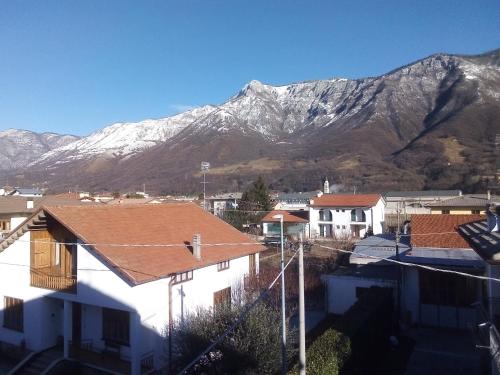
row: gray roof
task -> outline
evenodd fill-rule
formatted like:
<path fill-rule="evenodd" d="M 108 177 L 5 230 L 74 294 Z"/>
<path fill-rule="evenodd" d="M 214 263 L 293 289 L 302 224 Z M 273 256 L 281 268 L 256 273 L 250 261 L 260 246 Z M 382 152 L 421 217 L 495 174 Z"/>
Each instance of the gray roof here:
<path fill-rule="evenodd" d="M 459 266 L 470 267 L 484 267 L 484 262 L 473 249 L 468 249 L 426 248 L 410 247 L 408 244 L 409 237 L 402 237 L 402 242 L 399 243 L 400 256 L 400 260 L 406 262 L 425 265 Z M 358 264 L 375 263 L 384 265 L 390 262 L 378 260 L 369 256 L 380 258 L 395 259 L 396 255 L 394 235 L 383 234 L 385 235 L 371 236 L 358 242 L 350 258 L 351 264 Z"/>
<path fill-rule="evenodd" d="M 278 194 L 277 199 L 279 201 L 304 201 L 308 203 L 309 203 L 309 200 L 317 195 L 317 191 L 313 191 L 309 192 L 287 193 L 282 193 Z"/>
<path fill-rule="evenodd" d="M 413 248 L 402 255 L 401 260 L 407 262 L 425 265 L 459 266 L 483 268 L 485 264 L 481 258 L 474 250 L 470 249 L 427 248 L 426 248 Z"/>
<path fill-rule="evenodd" d="M 16 192 L 17 192 L 22 195 L 40 195 L 40 197 L 43 193 L 40 189 L 34 188 L 16 188 L 10 193 L 12 194 Z"/>
<path fill-rule="evenodd" d="M 360 264 L 368 262 L 380 262 L 375 258 L 369 258 L 372 257 L 394 259 L 396 255 L 395 240 L 395 236 L 392 234 L 382 234 L 380 235 L 370 236 L 358 242 L 353 251 L 353 253 L 350 257 L 350 262 L 354 264 Z M 403 237 L 403 241 L 399 243 L 399 248 L 400 254 L 408 250 L 409 250 L 408 241 L 408 237 Z"/>
<path fill-rule="evenodd" d="M 475 251 L 484 259 L 490 263 L 499 264 L 500 262 L 500 232 L 490 231 L 487 220 L 483 220 L 465 224 L 459 226 L 459 232 L 468 242 Z"/>
<path fill-rule="evenodd" d="M 494 202 L 500 203 L 500 196 L 492 195 L 490 200 L 488 200 L 488 196 L 485 194 L 468 194 L 460 196 L 437 202 L 427 204 L 426 207 L 470 207 L 485 208 L 486 204 Z"/>
<path fill-rule="evenodd" d="M 221 194 L 216 194 L 209 197 L 207 197 L 207 199 L 212 200 L 224 200 L 237 199 L 241 199 L 242 195 L 242 193 L 219 193 Z"/>
<path fill-rule="evenodd" d="M 450 197 L 462 195 L 460 190 L 425 190 L 423 191 L 390 191 L 383 194 L 384 197 L 406 197 L 410 198 L 427 197 Z"/>

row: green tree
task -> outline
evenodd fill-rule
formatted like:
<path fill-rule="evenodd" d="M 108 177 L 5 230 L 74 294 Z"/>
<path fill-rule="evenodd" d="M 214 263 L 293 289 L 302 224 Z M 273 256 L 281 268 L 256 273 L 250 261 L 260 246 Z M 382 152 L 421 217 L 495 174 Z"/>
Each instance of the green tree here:
<path fill-rule="evenodd" d="M 257 180 L 252 183 L 248 189 L 244 192 L 236 210 L 228 210 L 224 212 L 222 219 L 242 232 L 245 228 L 244 225 L 260 224 L 261 219 L 267 212 L 272 210 L 271 201 L 269 195 L 268 188 L 263 178 L 259 176 Z"/>
<path fill-rule="evenodd" d="M 271 202 L 269 195 L 268 188 L 263 178 L 260 175 L 257 180 L 243 193 L 242 198 L 239 205 L 240 209 L 249 210 L 254 210 L 269 211 L 272 209 Z"/>

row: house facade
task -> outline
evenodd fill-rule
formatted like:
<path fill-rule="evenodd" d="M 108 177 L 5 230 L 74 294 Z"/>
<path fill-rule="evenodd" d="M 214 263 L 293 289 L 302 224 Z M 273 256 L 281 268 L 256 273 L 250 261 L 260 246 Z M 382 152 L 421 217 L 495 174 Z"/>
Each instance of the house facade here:
<path fill-rule="evenodd" d="M 309 228 L 308 211 L 296 211 L 274 210 L 267 214 L 262 220 L 263 234 L 266 240 L 280 238 L 281 234 L 281 222 L 279 216 L 283 216 L 283 236 L 292 237 L 298 238 L 301 233 L 303 238 L 307 239 L 309 235 Z"/>
<path fill-rule="evenodd" d="M 377 194 L 318 194 L 316 198 L 311 199 L 309 211 L 310 229 L 310 238 L 330 238 L 336 236 L 343 236 L 348 235 L 356 238 L 363 237 L 371 232 L 375 234 L 383 233 L 384 223 L 385 202 L 381 195 Z"/>
<path fill-rule="evenodd" d="M 487 194 L 465 194 L 458 197 L 427 204 L 426 207 L 430 209 L 432 214 L 450 214 L 454 215 L 477 214 L 485 215 L 486 211 L 485 207 L 490 204 L 500 204 L 500 196 L 493 195 L 488 192 Z"/>
<path fill-rule="evenodd" d="M 198 306 L 211 307 L 220 303 L 230 303 L 233 294 L 242 288 L 245 275 L 258 272 L 258 253 L 264 248 L 235 229 L 193 204 L 174 204 L 168 205 L 44 207 L 36 212 L 0 244 L 0 322 L 0 340 L 35 351 L 40 351 L 62 344 L 64 358 L 72 358 L 95 365 L 102 365 L 103 358 L 111 357 L 115 371 L 135 374 L 148 372 L 166 365 L 169 361 L 169 337 L 174 320 L 183 318 Z"/>
<path fill-rule="evenodd" d="M 458 233 L 458 229 L 461 224 L 474 222 L 482 217 L 475 215 L 429 215 L 413 215 L 411 225 L 411 236 L 403 235 L 398 245 L 400 256 L 396 255 L 396 243 L 394 235 L 387 234 L 368 237 L 358 242 L 350 258 L 351 266 L 347 269 L 324 277 L 327 283 L 328 307 L 330 312 L 341 314 L 356 302 L 358 295 L 366 288 L 377 286 L 393 289 L 395 305 L 397 307 L 398 284 L 400 292 L 400 317 L 405 324 L 466 330 L 474 326 L 477 314 L 474 305 L 485 297 L 481 281 L 477 279 L 447 272 L 434 271 L 419 266 L 422 266 L 483 276 L 486 272 L 485 263 Z M 384 259 L 398 260 L 398 256 L 400 261 L 417 266 L 403 266 L 399 277 L 398 266 Z"/>
<path fill-rule="evenodd" d="M 242 196 L 242 193 L 222 193 L 224 194 L 219 194 L 211 196 L 207 198 L 209 204 L 210 210 L 214 215 L 219 217 L 223 215 L 224 211 L 229 210 L 233 210 L 237 208 L 238 204 L 238 200 L 240 200 Z"/>

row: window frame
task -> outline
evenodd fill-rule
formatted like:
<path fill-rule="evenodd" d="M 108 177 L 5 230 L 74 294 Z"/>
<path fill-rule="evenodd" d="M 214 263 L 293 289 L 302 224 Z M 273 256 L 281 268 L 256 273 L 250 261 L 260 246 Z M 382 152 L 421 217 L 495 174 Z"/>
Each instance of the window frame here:
<path fill-rule="evenodd" d="M 189 270 L 184 272 L 178 273 L 173 276 L 173 284 L 178 284 L 189 281 L 193 279 L 193 270 Z"/>
<path fill-rule="evenodd" d="M 226 270 L 230 268 L 230 260 L 227 260 L 217 263 L 217 270 L 218 272 Z"/>

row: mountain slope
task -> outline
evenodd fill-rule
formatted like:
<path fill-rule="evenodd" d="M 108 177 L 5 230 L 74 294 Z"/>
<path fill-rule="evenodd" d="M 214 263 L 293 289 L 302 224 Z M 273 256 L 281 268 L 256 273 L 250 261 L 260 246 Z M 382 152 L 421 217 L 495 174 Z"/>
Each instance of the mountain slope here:
<path fill-rule="evenodd" d="M 78 136 L 68 135 L 61 135 L 53 133 L 37 133 L 25 130 L 8 129 L 4 131 L 0 131 L 0 170 L 7 170 L 24 167 L 29 163 L 37 160 L 42 155 L 51 150 L 68 144 L 78 139 Z"/>
<path fill-rule="evenodd" d="M 275 87 L 253 80 L 222 105 L 204 107 L 169 118 L 133 124 L 116 124 L 44 155 L 30 170 L 31 178 L 47 180 L 56 187 L 64 187 L 72 179 L 93 189 L 132 188 L 145 182 L 155 191 L 199 191 L 199 161 L 211 161 L 211 189 L 239 189 L 258 174 L 264 174 L 274 187 L 301 190 L 317 188 L 321 176 L 328 175 L 332 181 L 363 190 L 403 188 L 462 187 L 475 187 L 495 170 L 494 138 L 500 131 L 500 51 L 496 50 L 479 56 L 434 55 L 397 69 L 381 76 L 354 80 L 336 79 L 305 82 Z M 49 168 L 50 176 L 38 172 Z"/>

